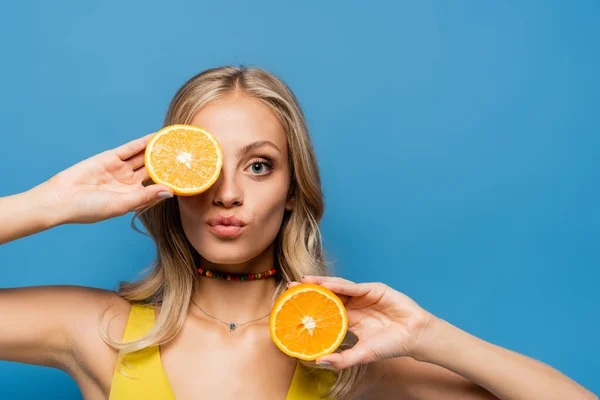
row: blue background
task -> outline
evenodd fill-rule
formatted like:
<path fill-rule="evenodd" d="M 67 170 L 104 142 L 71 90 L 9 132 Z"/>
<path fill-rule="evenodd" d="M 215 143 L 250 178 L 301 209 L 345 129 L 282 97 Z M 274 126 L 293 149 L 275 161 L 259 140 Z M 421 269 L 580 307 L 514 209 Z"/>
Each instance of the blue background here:
<path fill-rule="evenodd" d="M 203 69 L 226 64 L 259 65 L 275 73 L 292 87 L 304 108 L 320 162 L 327 207 L 322 227 L 327 248 L 339 274 L 357 281 L 381 280 L 412 297 L 427 310 L 486 340 L 533 357 L 555 367 L 596 393 L 600 393 L 600 294 L 597 289 L 600 272 L 599 106 L 600 96 L 600 4 L 596 1 L 512 1 L 495 2 L 469 1 L 360 2 L 354 1 L 303 2 L 302 6 L 280 1 L 215 1 L 59 2 L 25 1 L 2 5 L 0 82 L 1 168 L 0 196 L 28 189 L 80 160 L 159 129 L 169 101 L 181 84 Z M 96 224 L 62 226 L 0 247 L 1 287 L 72 284 L 114 289 L 119 280 L 130 280 L 155 257 L 152 242 L 128 228 L 132 214 Z M 66 373 L 46 368 L 0 361 L 0 399 L 80 398 L 79 389 Z"/>

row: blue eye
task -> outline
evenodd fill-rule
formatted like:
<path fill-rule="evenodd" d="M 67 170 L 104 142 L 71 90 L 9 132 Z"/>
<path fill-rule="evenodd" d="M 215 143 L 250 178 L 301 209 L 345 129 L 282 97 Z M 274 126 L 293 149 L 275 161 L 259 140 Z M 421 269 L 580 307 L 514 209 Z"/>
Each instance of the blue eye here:
<path fill-rule="evenodd" d="M 253 172 L 260 174 L 261 172 L 264 168 L 265 164 L 261 163 L 253 163 L 251 167 Z"/>
<path fill-rule="evenodd" d="M 265 175 L 269 173 L 272 169 L 273 168 L 273 164 L 268 161 L 264 160 L 256 160 L 254 161 L 253 161 L 249 168 L 250 168 L 251 172 L 256 175 Z"/>

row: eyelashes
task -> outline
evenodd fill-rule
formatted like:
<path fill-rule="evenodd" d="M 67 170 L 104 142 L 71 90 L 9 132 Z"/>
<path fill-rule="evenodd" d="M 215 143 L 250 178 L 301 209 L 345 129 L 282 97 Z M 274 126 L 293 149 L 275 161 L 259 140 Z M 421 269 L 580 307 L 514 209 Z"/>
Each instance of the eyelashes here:
<path fill-rule="evenodd" d="M 271 160 L 264 157 L 259 157 L 250 161 L 248 168 L 253 175 L 258 176 L 264 176 L 269 174 L 274 168 L 274 164 Z M 257 172 L 255 167 L 258 167 L 259 170 Z M 265 170 L 266 168 L 266 172 L 260 172 Z"/>

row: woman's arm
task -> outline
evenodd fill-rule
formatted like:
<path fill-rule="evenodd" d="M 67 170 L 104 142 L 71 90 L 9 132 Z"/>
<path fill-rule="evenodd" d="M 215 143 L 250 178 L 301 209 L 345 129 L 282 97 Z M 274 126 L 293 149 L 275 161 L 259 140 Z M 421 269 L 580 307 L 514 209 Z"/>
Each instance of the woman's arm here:
<path fill-rule="evenodd" d="M 558 371 L 543 363 L 523 355 L 489 343 L 466 332 L 439 318 L 434 318 L 420 336 L 412 356 L 417 360 L 441 366 L 462 376 L 481 386 L 501 399 L 523 400 L 527 399 L 562 400 L 598 400 L 598 397 Z M 453 398 L 440 392 L 439 398 Z"/>
<path fill-rule="evenodd" d="M 316 363 L 326 362 L 339 370 L 360 363 L 374 363 L 370 381 L 365 390 L 377 395 L 368 398 L 393 398 L 461 400 L 487 400 L 495 398 L 510 400 L 598 400 L 595 395 L 556 370 L 540 362 L 486 342 L 459 329 L 427 312 L 407 296 L 382 283 L 364 283 L 358 284 L 340 278 L 311 276 L 301 279 L 306 283 L 316 283 L 330 289 L 340 297 L 346 306 L 349 328 L 360 339 L 353 348 L 321 357 Z"/>
<path fill-rule="evenodd" d="M 25 192 L 0 199 L 0 245 L 44 230 L 60 224 L 73 223 L 92 223 L 123 215 L 129 212 L 145 207 L 172 196 L 172 190 L 164 185 L 143 185 L 150 178 L 144 164 L 144 154 L 146 146 L 153 134 L 149 134 L 113 149 L 101 153 L 80 162 L 54 176 L 49 180 Z"/>
<path fill-rule="evenodd" d="M 54 205 L 55 200 L 49 191 L 44 191 L 41 186 L 37 186 L 28 191 L 6 197 L 0 198 L 0 245 L 27 236 L 34 234 L 53 227 L 63 223 L 60 214 Z"/>
<path fill-rule="evenodd" d="M 0 199 L 0 243 L 4 243 L 33 234 L 60 224 L 75 223 L 91 223 L 122 215 L 128 212 L 145 207 L 172 196 L 170 189 L 161 185 L 144 186 L 149 177 L 144 165 L 144 150 L 151 135 L 147 135 L 111 150 L 103 152 L 80 162 L 56 175 L 49 180 L 25 192 Z M 100 313 L 111 305 L 120 304 L 121 299 L 113 293 L 98 289 L 63 285 L 59 286 L 39 286 L 16 288 L 0 288 L 0 360 L 55 367 L 67 370 L 75 365 L 78 352 L 90 338 L 82 334 L 82 326 L 96 323 Z"/>

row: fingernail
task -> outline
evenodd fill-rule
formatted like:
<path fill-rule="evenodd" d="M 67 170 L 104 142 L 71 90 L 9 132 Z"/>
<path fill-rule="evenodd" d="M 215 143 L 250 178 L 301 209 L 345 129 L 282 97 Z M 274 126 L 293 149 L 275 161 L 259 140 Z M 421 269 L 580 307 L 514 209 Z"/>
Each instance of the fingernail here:
<path fill-rule="evenodd" d="M 288 282 L 287 285 L 288 289 L 290 287 L 291 283 L 292 282 Z"/>
<path fill-rule="evenodd" d="M 322 365 L 327 366 L 331 365 L 331 362 L 323 361 L 317 362 L 318 365 Z"/>
<path fill-rule="evenodd" d="M 161 199 L 163 199 L 172 198 L 173 196 L 174 195 L 168 192 L 159 192 L 157 196 Z"/>
<path fill-rule="evenodd" d="M 302 276 L 301 279 L 302 280 L 304 280 L 306 276 Z"/>

